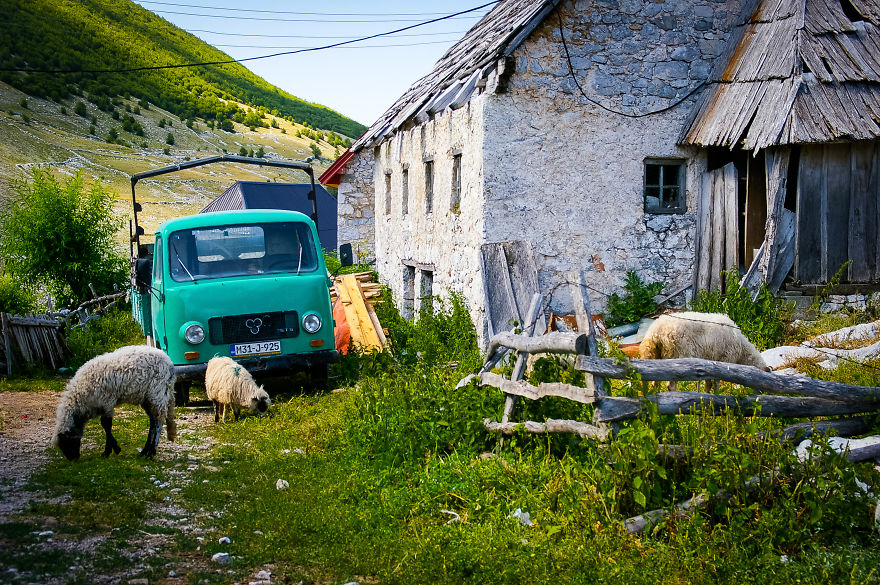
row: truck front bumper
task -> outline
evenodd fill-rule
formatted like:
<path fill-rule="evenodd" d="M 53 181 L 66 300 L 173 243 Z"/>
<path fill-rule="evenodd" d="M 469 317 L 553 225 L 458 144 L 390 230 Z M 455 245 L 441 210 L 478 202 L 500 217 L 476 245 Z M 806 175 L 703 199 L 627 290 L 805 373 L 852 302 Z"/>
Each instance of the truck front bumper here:
<path fill-rule="evenodd" d="M 286 373 L 302 371 L 312 367 L 334 363 L 339 360 L 339 352 L 334 349 L 301 354 L 247 358 L 236 361 L 242 365 L 252 374 L 284 375 Z M 207 367 L 207 363 L 199 364 L 175 365 L 175 371 L 178 381 L 182 381 L 203 378 Z"/>

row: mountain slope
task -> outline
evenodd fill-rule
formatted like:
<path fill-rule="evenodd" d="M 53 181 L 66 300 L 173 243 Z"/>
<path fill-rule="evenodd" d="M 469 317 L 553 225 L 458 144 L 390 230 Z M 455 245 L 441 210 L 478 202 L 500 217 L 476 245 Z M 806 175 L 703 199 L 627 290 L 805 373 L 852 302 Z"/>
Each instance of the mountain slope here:
<path fill-rule="evenodd" d="M 262 108 L 297 122 L 356 138 L 366 130 L 365 126 L 323 106 L 304 101 L 271 85 L 237 63 L 208 66 L 112 73 L 79 73 L 88 70 L 121 69 L 231 60 L 229 56 L 129 0 L 0 0 L 0 11 L 4 19 L 4 34 L 0 36 L 0 69 L 73 70 L 77 73 L 52 73 L 0 71 L 1 80 L 31 95 L 57 99 L 86 92 L 91 97 L 132 96 L 151 102 L 184 119 L 201 118 L 220 121 L 232 118 L 237 110 L 229 102 L 239 102 Z"/>

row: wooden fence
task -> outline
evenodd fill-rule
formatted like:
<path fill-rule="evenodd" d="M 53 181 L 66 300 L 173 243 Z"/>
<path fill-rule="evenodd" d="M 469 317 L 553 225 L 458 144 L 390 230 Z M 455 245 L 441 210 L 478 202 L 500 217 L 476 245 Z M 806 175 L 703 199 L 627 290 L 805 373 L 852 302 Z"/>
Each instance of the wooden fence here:
<path fill-rule="evenodd" d="M 3 312 L 2 317 L 2 326 L 3 348 L 7 374 L 11 375 L 13 371 L 13 362 L 19 360 L 29 364 L 39 364 L 56 369 L 62 365 L 69 352 L 63 332 L 63 322 L 52 316 L 32 314 L 24 316 L 14 316 Z"/>

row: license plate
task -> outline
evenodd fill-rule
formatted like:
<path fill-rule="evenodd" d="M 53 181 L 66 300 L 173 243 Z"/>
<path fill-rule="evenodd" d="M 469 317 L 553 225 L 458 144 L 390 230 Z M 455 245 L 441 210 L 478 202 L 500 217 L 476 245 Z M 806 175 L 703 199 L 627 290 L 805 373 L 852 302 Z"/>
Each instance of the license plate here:
<path fill-rule="evenodd" d="M 230 345 L 230 352 L 232 357 L 242 357 L 264 355 L 281 354 L 281 343 L 278 339 L 272 341 L 268 341 L 234 344 Z"/>

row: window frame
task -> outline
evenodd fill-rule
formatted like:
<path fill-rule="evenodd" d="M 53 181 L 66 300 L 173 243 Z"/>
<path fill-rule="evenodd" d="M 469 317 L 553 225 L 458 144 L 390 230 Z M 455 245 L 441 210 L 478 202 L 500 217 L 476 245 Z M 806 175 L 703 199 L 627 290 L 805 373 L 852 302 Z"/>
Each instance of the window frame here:
<path fill-rule="evenodd" d="M 651 157 L 643 160 L 643 184 L 642 189 L 643 209 L 645 214 L 659 215 L 670 214 L 683 214 L 687 212 L 686 180 L 687 168 L 687 159 L 670 157 Z M 676 205 L 672 207 L 648 206 L 649 188 L 657 189 L 659 205 L 662 205 L 664 190 L 672 188 L 673 184 L 666 181 L 666 167 L 677 166 L 675 186 L 677 190 Z M 658 167 L 658 182 L 648 184 L 648 172 L 649 166 Z"/>

